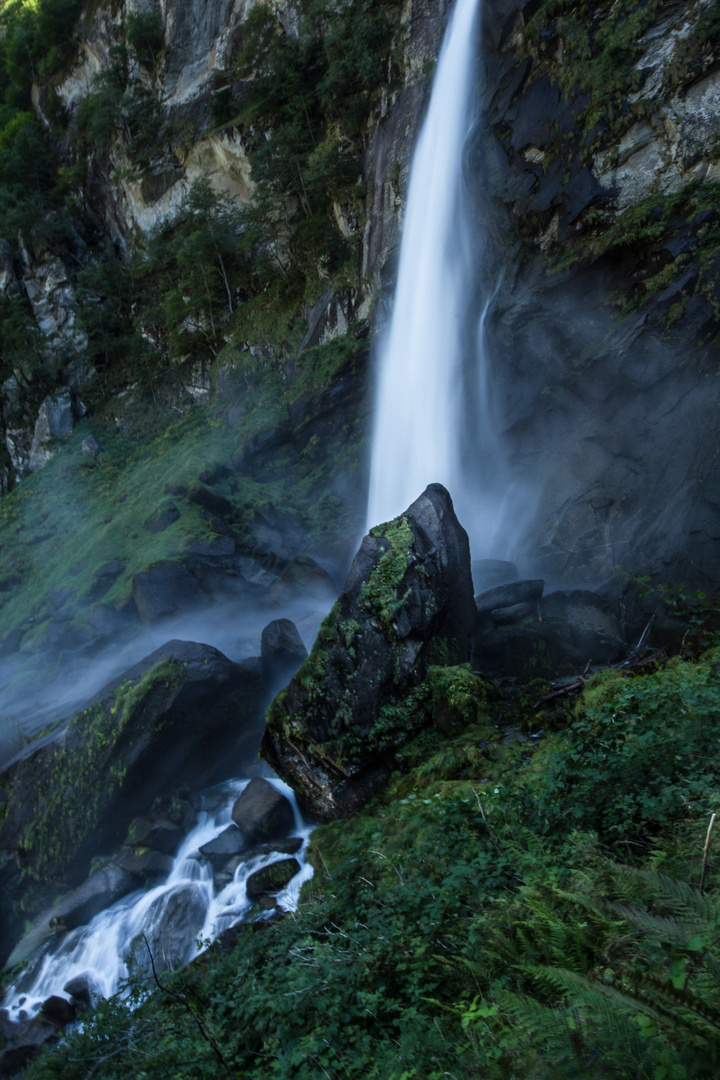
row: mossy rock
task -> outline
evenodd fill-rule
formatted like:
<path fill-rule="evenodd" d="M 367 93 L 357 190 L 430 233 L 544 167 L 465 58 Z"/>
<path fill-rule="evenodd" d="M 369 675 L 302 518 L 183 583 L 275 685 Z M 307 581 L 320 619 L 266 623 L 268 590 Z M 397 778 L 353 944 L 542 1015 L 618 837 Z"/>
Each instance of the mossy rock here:
<path fill-rule="evenodd" d="M 475 617 L 468 539 L 455 515 L 450 497 L 441 485 L 431 485 L 402 516 L 374 529 L 362 542 L 340 597 L 322 625 L 311 654 L 270 708 L 261 752 L 277 772 L 293 786 L 310 815 L 326 821 L 360 806 L 386 781 L 394 752 L 433 719 L 428 704 L 428 688 L 422 685 L 429 668 L 441 659 L 451 665 L 467 661 L 469 636 Z"/>
<path fill-rule="evenodd" d="M 173 640 L 103 689 L 85 709 L 28 745 L 0 777 L 8 799 L 6 816 L 0 828 L 0 850 L 14 853 L 29 875 L 41 881 L 74 884 L 86 873 L 91 856 L 121 841 L 133 817 L 148 810 L 157 797 L 188 782 L 200 786 L 223 779 L 255 756 L 259 742 L 266 688 L 260 674 L 233 663 L 212 647 Z"/>

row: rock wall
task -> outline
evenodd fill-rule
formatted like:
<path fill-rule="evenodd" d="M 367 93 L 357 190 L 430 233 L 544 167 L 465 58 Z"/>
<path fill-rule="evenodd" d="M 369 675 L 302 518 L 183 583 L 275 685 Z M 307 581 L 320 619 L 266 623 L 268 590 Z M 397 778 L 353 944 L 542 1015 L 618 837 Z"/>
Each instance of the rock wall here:
<path fill-rule="evenodd" d="M 617 569 L 707 588 L 717 582 L 720 496 L 717 479 L 718 336 L 720 307 L 720 218 L 717 211 L 720 171 L 720 46 L 715 8 L 702 0 L 636 6 L 631 27 L 629 10 L 619 8 L 613 23 L 603 3 L 590 14 L 577 3 L 558 16 L 547 3 L 486 0 L 484 23 L 486 67 L 485 120 L 473 145 L 472 170 L 492 241 L 486 268 L 488 287 L 497 289 L 487 321 L 498 423 L 513 470 L 537 505 L 524 540 L 526 558 L 533 570 L 556 582 L 608 585 Z M 613 67 L 611 47 L 619 50 Z"/>

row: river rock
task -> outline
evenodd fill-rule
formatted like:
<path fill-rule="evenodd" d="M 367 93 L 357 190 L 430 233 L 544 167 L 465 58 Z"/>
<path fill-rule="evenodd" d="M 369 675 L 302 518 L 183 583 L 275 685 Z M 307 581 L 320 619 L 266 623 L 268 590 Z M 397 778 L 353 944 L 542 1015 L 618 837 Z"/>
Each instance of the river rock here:
<path fill-rule="evenodd" d="M 295 624 L 290 619 L 278 619 L 272 621 L 263 629 L 261 639 L 261 655 L 266 676 L 268 682 L 277 686 L 285 683 L 300 666 L 308 655 Z"/>
<path fill-rule="evenodd" d="M 88 972 L 71 979 L 63 988 L 64 992 L 68 994 L 77 1005 L 85 1007 L 91 1007 L 98 995 L 92 975 Z"/>
<path fill-rule="evenodd" d="M 398 519 L 373 529 L 363 540 L 338 600 L 322 626 L 309 658 L 271 705 L 261 753 L 277 773 L 294 787 L 307 811 L 318 820 L 330 820 L 359 807 L 388 779 L 393 751 L 406 743 L 426 718 L 402 707 L 410 691 L 422 681 L 430 663 L 465 663 L 469 654 L 469 639 L 475 619 L 468 538 L 455 515 L 450 495 L 441 485 L 433 484 Z"/>
<path fill-rule="evenodd" d="M 235 802 L 231 814 L 232 818 L 248 842 L 263 842 L 282 837 L 294 827 L 294 814 L 289 800 L 283 795 L 268 781 L 261 777 L 254 777 Z"/>
<path fill-rule="evenodd" d="M 291 837 L 281 840 L 277 840 L 263 845 L 260 849 L 261 853 L 269 854 L 273 853 L 289 855 L 295 855 L 300 849 L 304 841 L 302 837 Z"/>
<path fill-rule="evenodd" d="M 156 929 L 147 937 L 157 973 L 178 968 L 191 960 L 194 941 L 204 925 L 206 910 L 206 900 L 203 889 L 193 884 L 162 893 L 148 910 L 148 923 L 152 922 Z M 150 966 L 150 959 L 145 942 L 141 937 L 134 946 L 139 961 L 147 971 Z"/>
<path fill-rule="evenodd" d="M 74 1021 L 76 1016 L 76 1009 L 74 1004 L 63 997 L 59 995 L 52 995 L 43 1003 L 41 1011 L 42 1015 L 53 1024 L 63 1027 Z"/>
<path fill-rule="evenodd" d="M 191 782 L 198 787 L 225 779 L 228 773 L 251 765 L 257 752 L 266 697 L 264 680 L 234 664 L 213 647 L 172 640 L 104 688 L 84 710 L 27 746 L 0 774 L 8 799 L 8 810 L 0 829 L 0 850 L 11 851 L 42 880 L 81 878 L 92 855 L 121 841 L 132 819 L 166 792 Z"/>
<path fill-rule="evenodd" d="M 173 858 L 168 854 L 151 849 L 125 847 L 112 859 L 115 865 L 129 872 L 137 878 L 144 880 L 148 879 L 161 881 L 167 878 L 173 866 Z"/>
<path fill-rule="evenodd" d="M 129 826 L 127 835 L 123 843 L 125 847 L 139 846 L 148 848 L 171 855 L 176 853 L 183 838 L 183 831 L 179 823 L 174 822 L 159 814 L 140 816 L 134 819 Z"/>
<path fill-rule="evenodd" d="M 296 859 L 290 858 L 275 862 L 256 871 L 247 878 L 246 889 L 248 898 L 254 900 L 265 894 L 273 894 L 282 890 L 300 869 L 300 865 Z"/>
<path fill-rule="evenodd" d="M 213 863 L 225 864 L 229 857 L 239 855 L 246 847 L 245 837 L 236 824 L 229 826 L 218 836 L 200 848 L 200 854 Z"/>

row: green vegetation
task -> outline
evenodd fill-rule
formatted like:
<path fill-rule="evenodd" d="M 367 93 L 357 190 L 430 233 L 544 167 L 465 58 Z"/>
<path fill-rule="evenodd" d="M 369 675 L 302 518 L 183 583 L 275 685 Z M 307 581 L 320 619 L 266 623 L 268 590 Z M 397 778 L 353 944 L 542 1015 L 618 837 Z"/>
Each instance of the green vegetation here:
<path fill-rule="evenodd" d="M 299 913 L 268 927 L 242 929 L 232 951 L 211 950 L 132 1011 L 117 997 L 29 1069 L 30 1080 L 119 1077 L 129 1071 L 148 1078 L 221 1076 L 399 1080 L 467 1079 L 711 1080 L 720 1062 L 720 862 L 712 846 L 701 891 L 702 856 L 708 817 L 720 800 L 720 685 L 714 652 L 696 661 L 678 660 L 640 677 L 614 671 L 590 680 L 579 703 L 544 715 L 529 705 L 537 688 L 501 690 L 484 683 L 466 669 L 433 669 L 429 677 L 435 711 L 451 707 L 457 727 L 449 736 L 434 726 L 423 731 L 402 753 L 401 768 L 384 796 L 354 818 L 322 826 L 313 835 L 314 879 L 306 887 Z M 509 737 L 508 717 L 515 732 L 546 726 L 544 738 Z"/>
<path fill-rule="evenodd" d="M 4 636 L 18 630 L 24 633 L 26 665 L 32 670 L 59 609 L 69 609 L 75 617 L 62 626 L 81 644 L 95 602 L 120 607 L 131 598 L 132 576 L 159 560 L 181 556 L 194 542 L 214 536 L 212 524 L 191 496 L 203 472 L 219 463 L 239 463 L 212 488 L 233 507 L 226 517 L 244 551 L 255 553 L 254 525 L 264 514 L 276 512 L 300 519 L 312 545 L 336 538 L 349 526 L 347 508 L 327 489 L 336 469 L 354 467 L 363 435 L 360 426 L 343 433 L 343 445 L 326 454 L 325 441 L 298 433 L 299 455 L 287 440 L 277 443 L 274 460 L 267 460 L 261 481 L 242 475 L 241 457 L 254 438 L 286 426 L 292 432 L 288 411 L 295 398 L 294 384 L 283 384 L 277 372 L 257 364 L 250 354 L 227 348 L 218 358 L 214 376 L 222 370 L 229 401 L 241 401 L 241 413 L 234 427 L 212 405 L 191 407 L 187 415 L 168 425 L 161 406 L 143 407 L 139 396 L 131 403 L 135 425 L 131 435 L 122 434 L 115 421 L 125 414 L 99 410 L 94 423 L 81 422 L 47 465 L 0 501 L 0 615 Z M 364 344 L 353 339 L 353 348 L 338 349 L 336 342 L 315 349 L 311 369 L 303 372 L 304 392 L 321 394 L 329 389 L 335 376 L 362 361 Z M 148 518 L 171 497 L 180 512 L 180 517 L 161 533 L 151 533 L 146 526 Z M 99 595 L 96 571 L 113 559 L 124 567 L 107 592 Z M 95 461 L 81 454 L 80 442 L 94 432 L 104 448 Z M 309 424 L 304 415 L 298 425 Z"/>
<path fill-rule="evenodd" d="M 32 793 L 34 807 L 24 839 L 24 850 L 31 856 L 28 865 L 31 874 L 42 881 L 62 881 L 83 842 L 92 834 L 104 811 L 116 795 L 125 777 L 123 762 L 133 747 L 129 739 L 140 741 L 145 733 L 136 718 L 144 713 L 145 725 L 154 723 L 151 699 L 160 683 L 166 694 L 179 684 L 185 664 L 165 658 L 153 667 L 139 681 L 121 686 L 112 700 L 92 706 L 72 718 L 62 743 L 50 749 L 51 761 L 46 785 Z"/>
<path fill-rule="evenodd" d="M 407 571 L 414 538 L 413 532 L 408 519 L 402 516 L 385 525 L 371 530 L 371 535 L 386 541 L 388 545 L 368 580 L 363 586 L 360 597 L 360 603 L 368 610 L 376 614 L 388 638 L 394 638 L 393 621 L 396 614 L 407 598 L 407 593 L 400 596 L 398 592 Z"/>

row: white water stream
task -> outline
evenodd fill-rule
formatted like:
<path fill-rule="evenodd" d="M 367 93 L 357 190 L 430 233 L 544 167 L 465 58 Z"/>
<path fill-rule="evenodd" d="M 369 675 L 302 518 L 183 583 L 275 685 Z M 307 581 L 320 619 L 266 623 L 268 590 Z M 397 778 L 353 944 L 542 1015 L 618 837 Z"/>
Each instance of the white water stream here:
<path fill-rule="evenodd" d="M 392 320 L 380 346 L 368 513 L 370 526 L 399 515 L 432 482 L 442 482 L 454 496 L 460 487 L 461 428 L 464 409 L 463 336 L 475 245 L 472 209 L 464 188 L 462 168 L 463 148 L 475 115 L 478 0 L 457 0 L 440 53 L 427 114 L 412 160 Z M 478 349 L 483 349 L 481 333 L 477 334 Z"/>
<path fill-rule="evenodd" d="M 238 866 L 231 881 L 219 890 L 214 889 L 212 864 L 198 855 L 198 850 L 229 827 L 234 802 L 250 781 L 236 780 L 223 785 L 222 797 L 215 812 L 199 812 L 197 823 L 180 846 L 167 881 L 153 889 L 131 893 L 93 918 L 91 922 L 66 934 L 60 941 L 51 941 L 16 982 L 8 987 L 3 1003 L 11 1020 L 20 1021 L 32 1016 L 52 994 L 70 999 L 64 988 L 72 979 L 84 977 L 95 995 L 107 998 L 117 992 L 130 974 L 134 956 L 141 971 L 150 967 L 143 933 L 155 953 L 162 953 L 163 967 L 178 967 L 191 961 L 216 936 L 248 915 L 253 906 L 246 893 L 246 883 L 251 873 L 285 856 L 275 852 L 250 856 Z M 305 857 L 311 827 L 302 821 L 292 789 L 274 777 L 270 782 L 291 801 L 295 816 L 294 836 L 303 838 L 303 845 L 295 855 L 301 869 L 276 898 L 277 905 L 284 910 L 296 909 L 302 884 L 314 874 Z"/>

